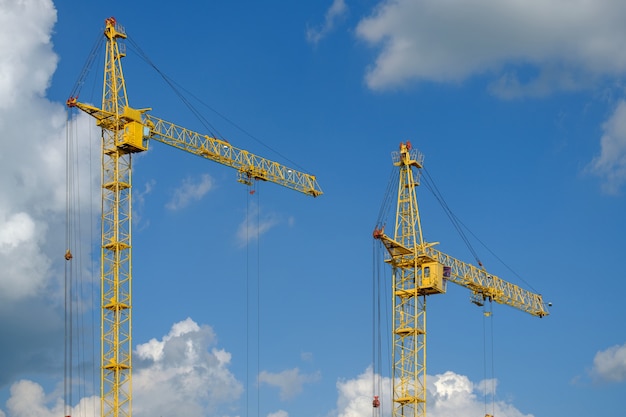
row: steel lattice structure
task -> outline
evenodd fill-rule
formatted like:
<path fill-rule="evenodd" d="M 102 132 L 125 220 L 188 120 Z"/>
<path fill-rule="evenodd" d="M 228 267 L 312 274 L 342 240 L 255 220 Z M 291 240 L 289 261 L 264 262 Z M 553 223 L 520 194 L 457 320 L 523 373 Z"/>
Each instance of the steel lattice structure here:
<path fill-rule="evenodd" d="M 433 248 L 438 242 L 425 242 L 423 238 L 416 191 L 423 162 L 423 155 L 410 147 L 410 143 L 401 143 L 399 152 L 392 153 L 393 164 L 399 168 L 399 176 L 394 234 L 393 238 L 385 234 L 383 229 L 374 229 L 374 238 L 379 239 L 387 250 L 388 258 L 384 261 L 391 265 L 393 297 L 392 334 L 393 341 L 392 358 L 392 417 L 426 417 L 426 301 L 428 295 L 445 293 L 448 280 L 471 290 L 473 301 L 479 304 L 488 300 L 511 306 L 535 316 L 542 317 L 549 314 L 544 305 L 541 295 L 528 291 L 495 276 L 482 269 L 458 260 Z"/>
<path fill-rule="evenodd" d="M 67 102 L 68 107 L 77 108 L 93 116 L 102 130 L 101 298 L 101 417 L 130 417 L 132 413 L 132 238 L 132 154 L 147 151 L 150 138 L 237 169 L 240 181 L 249 184 L 254 180 L 269 181 L 314 197 L 323 194 L 314 175 L 304 173 L 231 146 L 228 142 L 197 133 L 157 118 L 148 114 L 149 109 L 136 109 L 129 106 L 121 62 L 125 54 L 124 45 L 118 42 L 126 37 L 125 31 L 114 18 L 107 18 L 105 22 L 106 51 L 102 100 L 102 108 L 79 102 L 77 96 L 70 97 Z"/>

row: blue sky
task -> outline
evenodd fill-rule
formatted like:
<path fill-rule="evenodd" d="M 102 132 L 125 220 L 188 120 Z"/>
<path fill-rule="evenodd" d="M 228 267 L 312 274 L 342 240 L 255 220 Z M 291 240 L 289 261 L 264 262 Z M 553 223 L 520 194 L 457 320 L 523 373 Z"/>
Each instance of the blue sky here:
<path fill-rule="evenodd" d="M 96 2 L 0 1 L 0 143 L 0 417 L 54 416 L 63 413 L 63 287 L 66 240 L 66 136 L 78 138 L 71 154 L 81 227 L 75 229 L 75 273 L 86 281 L 79 300 L 86 305 L 83 351 L 87 380 L 77 384 L 72 403 L 86 405 L 71 415 L 93 415 L 92 317 L 90 280 L 97 281 L 99 189 L 98 132 L 90 117 L 72 114 L 72 135 L 67 135 L 65 103 L 108 16 L 116 16 L 131 38 L 162 72 L 200 100 L 193 102 L 215 132 L 240 148 L 316 175 L 325 195 L 315 199 L 272 184 L 259 184 L 254 195 L 237 181 L 234 170 L 156 143 L 134 160 L 133 298 L 134 414 L 139 417 L 172 413 L 209 416 L 363 416 L 371 414 L 373 231 L 391 171 L 391 152 L 407 139 L 425 155 L 425 167 L 454 213 L 480 241 L 472 242 L 488 271 L 538 293 L 553 304 L 550 317 L 538 319 L 498 304 L 490 321 L 469 300 L 468 290 L 455 286 L 428 301 L 428 416 L 485 415 L 484 379 L 497 379 L 494 408 L 498 417 L 572 415 L 622 416 L 626 384 L 625 277 L 620 267 L 626 245 L 624 216 L 626 180 L 625 3 L 606 0 L 592 2 L 480 0 L 469 5 L 460 1 L 180 2 Z M 206 128 L 130 47 L 124 65 L 130 103 L 137 108 L 151 107 L 153 115 L 202 132 Z M 419 187 L 424 238 L 440 242 L 439 250 L 471 263 L 474 259 L 427 188 Z M 100 102 L 102 59 L 97 59 L 81 91 L 80 101 Z"/>

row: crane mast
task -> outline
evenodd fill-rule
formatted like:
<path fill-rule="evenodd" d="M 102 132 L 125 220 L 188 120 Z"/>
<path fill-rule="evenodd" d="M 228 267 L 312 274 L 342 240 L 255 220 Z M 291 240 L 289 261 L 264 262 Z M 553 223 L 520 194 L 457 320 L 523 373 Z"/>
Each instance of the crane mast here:
<path fill-rule="evenodd" d="M 132 196 L 132 154 L 147 151 L 150 138 L 186 151 L 237 169 L 240 181 L 249 184 L 254 180 L 270 181 L 314 197 L 323 194 L 314 176 L 298 171 L 231 146 L 228 142 L 191 131 L 148 114 L 149 108 L 137 109 L 130 107 L 120 60 L 126 55 L 124 45 L 117 41 L 127 38 L 124 28 L 112 17 L 105 20 L 106 54 L 101 108 L 79 102 L 76 95 L 67 100 L 67 107 L 75 107 L 93 116 L 102 130 L 102 166 L 101 269 L 101 376 L 100 393 L 102 417 L 130 417 L 132 413 L 132 260 L 131 252 Z"/>
<path fill-rule="evenodd" d="M 392 417 L 426 417 L 426 301 L 428 295 L 445 293 L 448 281 L 470 289 L 472 301 L 481 305 L 487 300 L 509 305 L 535 316 L 542 317 L 549 314 L 544 305 L 541 295 L 530 292 L 488 273 L 483 269 L 460 261 L 433 248 L 438 242 L 425 242 L 423 237 L 416 190 L 420 183 L 420 170 L 423 165 L 423 154 L 412 148 L 410 142 L 401 143 L 399 151 L 392 154 L 394 166 L 399 167 L 399 176 L 394 234 L 393 238 L 385 234 L 383 227 L 375 229 L 373 235 L 386 247 L 388 257 L 384 260 L 392 266 L 392 385 Z"/>

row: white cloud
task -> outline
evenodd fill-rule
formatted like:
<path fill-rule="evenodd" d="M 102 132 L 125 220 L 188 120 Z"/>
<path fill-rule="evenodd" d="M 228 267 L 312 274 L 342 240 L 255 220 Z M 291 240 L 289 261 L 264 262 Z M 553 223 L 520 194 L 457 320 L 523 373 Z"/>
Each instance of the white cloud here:
<path fill-rule="evenodd" d="M 321 26 L 313 28 L 309 27 L 307 29 L 306 35 L 307 41 L 315 45 L 322 39 L 328 35 L 334 28 L 337 21 L 339 19 L 347 12 L 347 7 L 344 0 L 333 0 L 332 4 L 325 14 L 325 21 Z"/>
<path fill-rule="evenodd" d="M 338 390 L 337 409 L 330 415 L 340 417 L 355 417 L 371 415 L 373 406 L 372 407 L 373 396 L 372 392 L 374 381 L 371 367 L 354 379 L 338 381 L 336 385 Z M 382 415 L 387 416 L 391 415 L 391 407 L 386 399 L 390 397 L 390 390 L 385 388 L 390 386 L 388 378 L 384 378 L 382 384 L 384 388 L 382 393 L 378 393 L 381 404 Z"/>
<path fill-rule="evenodd" d="M 56 14 L 51 1 L 30 1 L 26 2 L 3 2 L 0 6 L 0 72 L 0 126 L 3 132 L 0 138 L 0 300 L 12 300 L 40 293 L 45 288 L 51 261 L 46 246 L 50 231 L 61 226 L 61 222 L 57 222 L 56 227 L 47 223 L 61 214 L 64 207 L 64 195 L 58 191 L 64 189 L 64 162 L 65 141 L 64 129 L 65 113 L 61 105 L 51 103 L 43 98 L 50 79 L 56 67 L 57 57 L 52 50 L 50 33 L 56 20 Z"/>
<path fill-rule="evenodd" d="M 272 413 L 268 414 L 268 416 L 266 417 L 288 417 L 288 413 L 287 412 L 283 410 L 279 410 L 279 411 Z"/>
<path fill-rule="evenodd" d="M 150 224 L 149 220 L 143 218 L 143 214 L 145 203 L 147 197 L 153 190 L 155 188 L 156 182 L 155 180 L 149 180 L 144 184 L 143 189 L 133 188 L 133 228 L 137 230 L 141 230 L 147 228 Z"/>
<path fill-rule="evenodd" d="M 134 362 L 133 385 L 133 414 L 138 417 L 177 415 L 226 415 L 220 407 L 232 407 L 244 391 L 242 385 L 229 370 L 231 354 L 216 347 L 216 337 L 211 327 L 199 324 L 188 318 L 173 325 L 168 333 L 159 340 L 153 339 L 146 343 L 137 346 Z M 64 415 L 63 400 L 52 394 L 46 395 L 42 387 L 35 382 L 22 380 L 12 385 L 5 417 L 51 417 Z M 94 417 L 100 414 L 99 398 L 89 397 L 81 400 L 75 407 L 71 415 L 79 415 L 85 417 Z"/>
<path fill-rule="evenodd" d="M 28 214 L 22 212 L 11 215 L 11 218 L 4 221 L 5 225 L 1 231 L 0 229 L 0 252 L 8 251 L 33 238 L 35 227 L 34 222 Z"/>
<path fill-rule="evenodd" d="M 381 90 L 400 87 L 410 82 L 460 82 L 472 76 L 488 73 L 507 72 L 493 87 L 494 92 L 506 97 L 525 94 L 540 95 L 559 89 L 576 89 L 587 83 L 590 77 L 605 75 L 622 75 L 626 70 L 626 51 L 621 42 L 626 36 L 626 27 L 622 24 L 626 16 L 626 3 L 609 0 L 574 2 L 567 0 L 480 0 L 469 2 L 458 0 L 445 1 L 427 0 L 383 0 L 371 15 L 361 21 L 356 28 L 357 37 L 380 49 L 376 62 L 367 71 L 366 80 L 370 89 Z M 510 67 L 529 69 L 538 75 L 525 82 Z"/>
<path fill-rule="evenodd" d="M 277 373 L 271 373 L 263 370 L 259 375 L 259 383 L 264 383 L 268 385 L 278 387 L 280 391 L 280 396 L 281 400 L 287 400 L 293 398 L 302 391 L 304 384 L 318 381 L 320 378 L 320 373 L 308 374 L 301 374 L 299 368 L 294 368 Z"/>
<path fill-rule="evenodd" d="M 597 353 L 594 358 L 592 374 L 598 378 L 598 379 L 609 382 L 619 382 L 626 381 L 626 344 L 619 346 L 620 345 L 613 346 L 603 351 Z"/>
<path fill-rule="evenodd" d="M 66 128 L 67 115 L 63 104 L 50 102 L 45 96 L 58 60 L 51 42 L 51 35 L 57 16 L 52 0 L 29 0 L 25 1 L 0 1 L 0 109 L 0 244 L 0 326 L 3 330 L 3 339 L 13 342 L 0 344 L 0 386 L 5 386 L 22 374 L 55 372 L 54 367 L 61 366 L 58 359 L 58 346 L 62 346 L 63 312 L 63 274 L 66 245 L 66 147 L 68 135 Z M 89 146 L 88 140 L 96 126 L 88 115 L 81 115 L 75 119 L 77 123 L 71 137 L 83 140 L 74 144 L 73 150 L 78 155 L 72 168 L 77 182 L 72 184 L 86 200 L 79 202 L 73 201 L 75 209 L 83 209 L 95 203 L 88 198 L 91 176 L 88 159 L 82 154 Z M 89 226 L 83 230 L 88 234 Z"/>
<path fill-rule="evenodd" d="M 256 203 L 251 204 L 246 216 L 239 226 L 236 235 L 238 245 L 242 247 L 249 243 L 258 239 L 262 235 L 278 224 L 279 220 L 275 215 L 269 214 L 260 215 L 260 209 Z"/>
<path fill-rule="evenodd" d="M 34 382 L 26 380 L 22 380 L 12 385 L 10 390 L 11 396 L 7 402 L 7 406 L 10 416 L 15 417 L 33 417 L 37 416 L 46 417 L 52 417 L 56 415 L 60 415 L 64 412 L 62 400 L 58 399 L 50 405 L 47 402 L 43 388 L 38 384 Z"/>
<path fill-rule="evenodd" d="M 240 397 L 243 390 L 242 384 L 236 379 L 229 369 L 232 354 L 216 347 L 216 337 L 211 327 L 198 324 L 189 318 L 173 325 L 169 333 L 160 340 L 153 339 L 146 343 L 138 345 L 136 349 L 135 370 L 133 377 L 133 412 L 138 417 L 181 414 L 190 415 L 208 415 L 218 410 L 220 406 L 231 404 Z"/>
<path fill-rule="evenodd" d="M 2 268 L 0 275 L 0 291 L 2 298 L 16 300 L 34 294 L 38 294 L 45 286 L 50 260 L 42 251 L 42 240 L 38 232 L 45 232 L 45 223 L 36 224 L 32 217 L 28 213 L 20 212 L 10 214 L 0 210 L 0 264 Z"/>
<path fill-rule="evenodd" d="M 230 354 L 212 347 L 215 343 L 215 336 L 210 327 L 196 324 L 193 320 L 187 319 L 174 325 L 168 334 L 159 340 L 155 339 L 138 347 L 136 370 L 134 375 L 133 408 L 135 416 L 167 415 L 177 410 L 188 415 L 226 415 L 219 406 L 230 409 L 243 391 L 242 385 L 232 377 L 227 368 L 230 363 Z M 429 417 L 455 417 L 459 415 L 485 415 L 484 395 L 481 386 L 496 386 L 490 381 L 482 381 L 475 383 L 465 376 L 449 371 L 442 374 L 427 377 L 427 409 Z M 5 416 L 0 412 L 1 417 L 51 417 L 62 414 L 62 400 L 52 395 L 46 395 L 40 385 L 30 381 L 19 381 L 12 386 Z M 358 417 L 371 414 L 372 408 L 374 376 L 370 367 L 354 379 L 337 381 L 337 407 L 326 415 L 330 417 Z M 319 380 L 319 375 L 301 375 L 297 368 L 276 374 L 262 372 L 258 382 L 280 387 L 282 400 L 291 398 L 302 390 L 303 384 Z M 488 412 L 501 417 L 533 417 L 522 412 L 509 402 L 498 401 L 488 405 Z M 80 401 L 71 414 L 86 417 L 95 417 L 99 412 L 99 400 L 93 396 Z M 377 392 L 381 401 L 380 416 L 391 416 L 390 378 L 381 378 L 382 392 Z M 288 413 L 283 410 L 268 413 L 268 417 L 288 417 Z"/>
<path fill-rule="evenodd" d="M 69 410 L 65 410 L 62 398 L 52 395 L 46 395 L 42 386 L 32 381 L 26 380 L 21 380 L 12 385 L 10 391 L 10 397 L 7 402 L 7 414 L 0 410 L 0 416 L 9 417 L 56 417 L 66 415 L 66 412 L 73 416 L 90 417 L 95 417 L 99 415 L 100 400 L 96 397 L 90 397 L 82 399 L 77 405 Z"/>
<path fill-rule="evenodd" d="M 602 187 L 605 192 L 611 194 L 616 194 L 620 188 L 626 181 L 626 101 L 621 100 L 613 113 L 606 122 L 602 125 L 603 133 L 600 143 L 601 148 L 599 155 L 595 157 L 587 168 L 589 172 L 602 178 L 604 180 Z"/>
<path fill-rule="evenodd" d="M 31 0 L 29 1 L 3 1 L 0 5 L 0 48 L 3 52 L 0 56 L 0 95 L 3 99 L 0 103 L 0 111 L 13 108 L 17 104 L 23 105 L 34 97 L 42 97 L 50 82 L 50 75 L 55 71 L 58 58 L 52 51 L 50 36 L 52 27 L 56 21 L 56 12 L 51 0 Z M 35 120 L 29 113 L 24 111 L 25 107 L 17 107 L 25 116 Z M 20 128 L 24 126 L 17 124 Z"/>
<path fill-rule="evenodd" d="M 494 381 L 482 381 L 477 384 L 472 383 L 468 377 L 449 371 L 442 374 L 427 377 L 427 414 L 431 417 L 456 417 L 460 415 L 474 415 L 479 416 L 485 414 L 484 394 L 480 387 L 490 386 L 495 387 Z M 372 392 L 373 376 L 371 367 L 355 379 L 339 381 L 337 385 L 338 392 L 337 409 L 329 415 L 340 417 L 357 417 L 371 414 L 373 396 Z M 531 417 L 516 409 L 513 405 L 502 401 L 498 401 L 489 406 L 489 412 L 494 411 L 497 417 Z M 384 391 L 377 393 L 381 402 L 381 416 L 391 416 L 391 383 L 389 378 L 382 378 L 381 385 Z"/>
<path fill-rule="evenodd" d="M 190 178 L 185 178 L 179 188 L 177 188 L 171 200 L 166 204 L 166 208 L 173 211 L 181 209 L 186 207 L 193 202 L 199 200 L 208 192 L 213 188 L 213 180 L 208 174 L 204 174 L 197 180 Z"/>

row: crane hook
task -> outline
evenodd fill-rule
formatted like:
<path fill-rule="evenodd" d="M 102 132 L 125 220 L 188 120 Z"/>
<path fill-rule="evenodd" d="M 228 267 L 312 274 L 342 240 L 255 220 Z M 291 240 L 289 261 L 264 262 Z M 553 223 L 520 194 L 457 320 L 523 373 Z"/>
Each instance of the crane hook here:
<path fill-rule="evenodd" d="M 380 403 L 379 396 L 374 396 L 373 402 L 372 403 L 374 408 L 378 408 L 380 405 Z"/>

